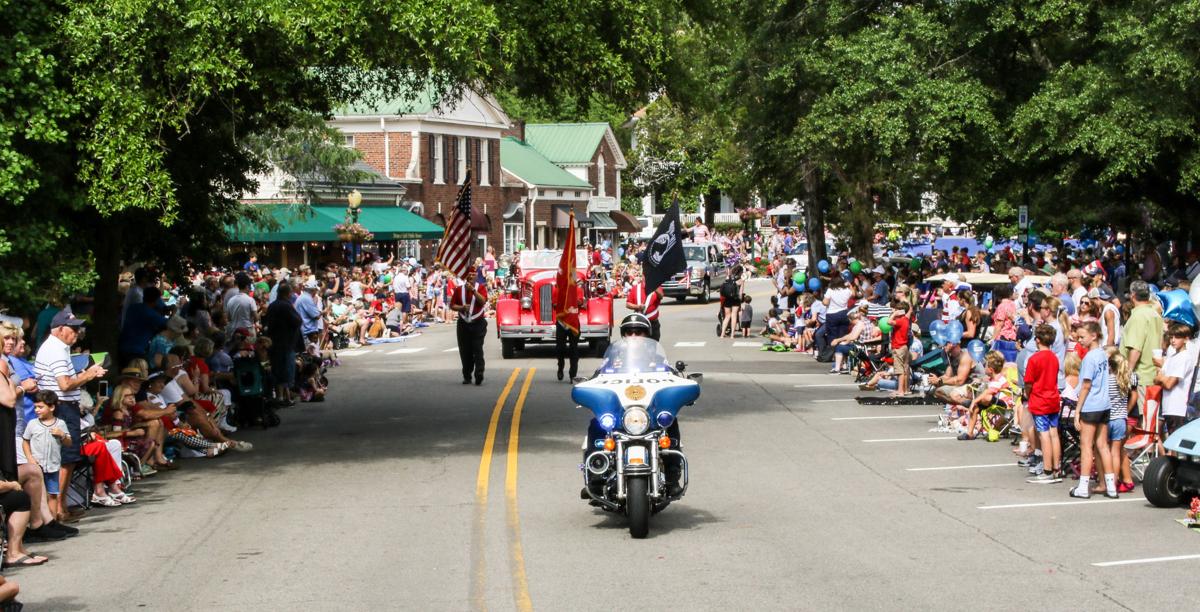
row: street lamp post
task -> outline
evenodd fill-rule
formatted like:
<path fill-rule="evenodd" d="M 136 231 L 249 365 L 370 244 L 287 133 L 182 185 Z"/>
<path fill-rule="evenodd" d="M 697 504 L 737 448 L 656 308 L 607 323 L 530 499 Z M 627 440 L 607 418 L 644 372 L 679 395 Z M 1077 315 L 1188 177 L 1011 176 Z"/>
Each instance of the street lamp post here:
<path fill-rule="evenodd" d="M 359 214 L 362 202 L 362 194 L 356 188 L 347 195 L 348 209 L 351 223 L 358 224 L 359 218 Z M 356 235 L 351 244 L 352 251 L 351 258 L 351 263 L 356 264 L 359 256 L 359 241 Z"/>

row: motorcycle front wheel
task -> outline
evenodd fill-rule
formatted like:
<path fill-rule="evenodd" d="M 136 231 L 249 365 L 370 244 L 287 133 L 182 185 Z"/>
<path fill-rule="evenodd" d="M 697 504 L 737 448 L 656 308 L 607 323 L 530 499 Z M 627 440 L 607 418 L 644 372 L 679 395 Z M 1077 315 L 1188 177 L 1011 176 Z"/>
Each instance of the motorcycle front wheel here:
<path fill-rule="evenodd" d="M 649 528 L 650 506 L 648 487 L 648 478 L 643 476 L 629 478 L 627 492 L 627 511 L 629 523 L 630 536 L 637 539 L 645 538 L 648 534 Z"/>

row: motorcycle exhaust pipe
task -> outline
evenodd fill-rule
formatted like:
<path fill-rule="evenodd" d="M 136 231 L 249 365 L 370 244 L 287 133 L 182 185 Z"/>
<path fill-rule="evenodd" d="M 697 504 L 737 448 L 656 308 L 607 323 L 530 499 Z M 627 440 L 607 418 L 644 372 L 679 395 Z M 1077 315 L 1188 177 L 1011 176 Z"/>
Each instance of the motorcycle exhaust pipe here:
<path fill-rule="evenodd" d="M 610 454 L 606 451 L 596 451 L 588 456 L 586 460 L 586 467 L 589 473 L 596 476 L 601 476 L 610 471 L 612 464 Z"/>

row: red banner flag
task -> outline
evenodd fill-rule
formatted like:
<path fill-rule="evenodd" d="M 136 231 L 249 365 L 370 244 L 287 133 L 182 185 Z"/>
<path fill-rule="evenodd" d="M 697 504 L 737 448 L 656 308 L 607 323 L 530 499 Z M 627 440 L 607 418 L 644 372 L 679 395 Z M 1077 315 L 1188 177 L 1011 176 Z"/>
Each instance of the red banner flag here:
<path fill-rule="evenodd" d="M 556 291 L 554 307 L 556 321 L 577 335 L 580 327 L 578 296 L 576 272 L 576 253 L 575 238 L 576 228 L 574 212 L 572 211 L 569 221 L 566 242 L 560 259 L 556 281 Z"/>

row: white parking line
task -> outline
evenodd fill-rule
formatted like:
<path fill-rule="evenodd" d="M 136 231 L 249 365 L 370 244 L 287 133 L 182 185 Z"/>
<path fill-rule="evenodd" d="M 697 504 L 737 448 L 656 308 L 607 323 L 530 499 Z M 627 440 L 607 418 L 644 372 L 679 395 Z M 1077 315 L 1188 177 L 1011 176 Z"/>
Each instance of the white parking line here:
<path fill-rule="evenodd" d="M 1117 499 L 1104 499 L 1055 502 L 1029 503 L 980 506 L 976 509 L 985 510 L 1025 508 L 1096 504 L 1102 504 L 1128 502 L 1139 502 L 1146 503 L 1144 497 L 1129 497 Z"/>
<path fill-rule="evenodd" d="M 764 343 L 758 342 L 735 341 L 732 345 L 733 347 L 746 348 L 761 348 Z"/>
<path fill-rule="evenodd" d="M 1200 559 L 1200 554 L 1195 554 L 1191 555 L 1185 555 L 1161 557 L 1149 558 L 1093 563 L 1092 565 L 1098 567 L 1108 567 L 1129 565 L 1188 560 Z"/>
<path fill-rule="evenodd" d="M 957 470 L 968 469 L 992 468 L 1005 467 L 1016 467 L 1015 461 L 1010 463 L 994 464 L 982 464 L 955 466 L 941 466 L 933 467 L 907 468 L 906 471 L 915 471 L 913 472 L 928 471 Z"/>
<path fill-rule="evenodd" d="M 831 384 L 817 384 L 795 385 L 793 387 L 799 389 L 822 388 L 843 388 L 856 386 L 855 383 L 833 383 Z"/>
<path fill-rule="evenodd" d="M 460 350 L 456 347 L 452 347 L 453 348 L 444 349 L 442 352 L 444 353 L 457 352 Z"/>
<path fill-rule="evenodd" d="M 352 349 L 350 350 L 344 350 L 337 353 L 338 357 L 342 357 L 355 356 L 367 353 L 372 352 L 366 349 Z"/>
<path fill-rule="evenodd" d="M 812 403 L 830 403 L 853 402 L 858 401 L 854 398 L 840 398 L 838 399 L 831 399 L 811 400 Z"/>
<path fill-rule="evenodd" d="M 862 442 L 869 443 L 894 442 L 921 441 L 934 441 L 955 440 L 955 437 L 928 437 L 906 438 L 876 439 L 868 439 L 862 440 Z"/>
<path fill-rule="evenodd" d="M 934 414 L 921 414 L 919 415 L 898 415 L 876 416 L 844 417 L 832 418 L 833 421 L 848 421 L 871 420 L 903 419 L 920 418 L 935 418 L 940 415 Z"/>
<path fill-rule="evenodd" d="M 410 354 L 420 352 L 426 349 L 423 347 L 417 347 L 415 348 L 406 348 L 396 349 L 388 352 L 387 354 L 391 355 L 402 354 Z"/>
<path fill-rule="evenodd" d="M 701 341 L 699 342 L 676 342 L 673 347 L 682 348 L 695 348 L 704 347 L 706 344 L 706 342 Z"/>

